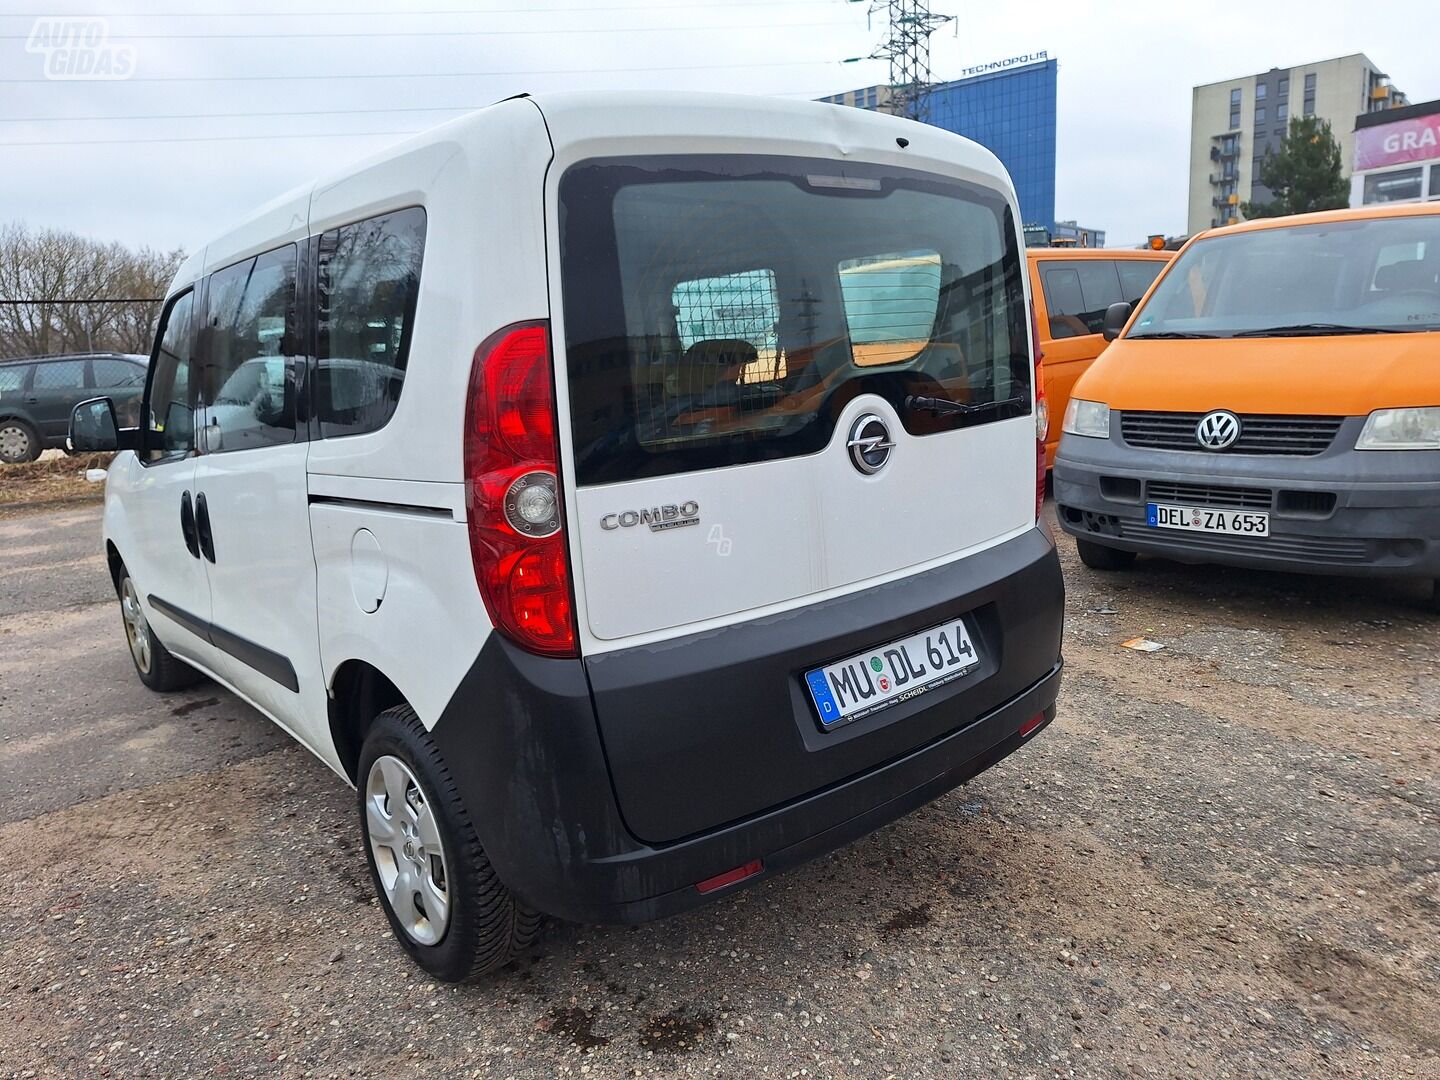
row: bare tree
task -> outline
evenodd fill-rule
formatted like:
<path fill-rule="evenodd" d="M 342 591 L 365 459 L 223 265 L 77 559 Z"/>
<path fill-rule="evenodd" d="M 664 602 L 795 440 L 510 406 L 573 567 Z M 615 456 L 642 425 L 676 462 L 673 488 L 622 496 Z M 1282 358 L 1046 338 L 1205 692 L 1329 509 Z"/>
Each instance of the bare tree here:
<path fill-rule="evenodd" d="M 25 356 L 69 351 L 104 350 L 148 353 L 164 292 L 184 252 L 159 252 L 146 248 L 135 251 L 117 243 L 106 244 L 65 230 L 32 230 L 18 222 L 0 226 L 0 357 Z"/>

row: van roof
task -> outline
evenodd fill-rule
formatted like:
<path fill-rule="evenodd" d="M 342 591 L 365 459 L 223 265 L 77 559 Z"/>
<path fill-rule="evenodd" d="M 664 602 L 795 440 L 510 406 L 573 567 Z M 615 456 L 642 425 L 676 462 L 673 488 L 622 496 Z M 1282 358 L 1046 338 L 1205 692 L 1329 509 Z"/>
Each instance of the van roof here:
<path fill-rule="evenodd" d="M 1009 176 L 994 154 L 975 142 L 933 126 L 877 112 L 822 102 L 736 94 L 688 92 L 593 91 L 516 95 L 418 133 L 271 200 L 198 249 L 178 270 L 170 291 L 218 267 L 252 254 L 269 237 L 304 234 L 312 196 L 370 171 L 386 171 L 386 183 L 400 183 L 399 172 L 409 175 L 408 190 L 423 191 L 435 176 L 435 147 L 453 150 L 457 159 L 494 153 L 488 139 L 510 109 L 539 108 L 558 156 L 566 147 L 606 139 L 642 140 L 672 137 L 699 140 L 709 137 L 754 140 L 758 152 L 786 155 L 822 147 L 839 161 L 859 151 L 882 158 L 910 158 L 920 170 L 942 161 L 968 170 L 1009 189 Z M 357 196 L 357 217 L 372 209 Z M 404 158 L 414 164 L 396 166 Z"/>
<path fill-rule="evenodd" d="M 1432 202 L 1427 203 L 1407 204 L 1386 204 L 1325 211 L 1271 218 L 1262 218 L 1207 230 L 1197 234 L 1195 239 L 1238 232 L 1256 231 L 1351 220 L 1432 215 L 1440 215 L 1440 203 Z"/>
<path fill-rule="evenodd" d="M 1098 248 L 1033 247 L 1026 249 L 1027 258 L 1031 260 L 1052 259 L 1064 260 L 1111 259 L 1146 259 L 1164 261 L 1174 256 L 1174 251 L 1157 251 L 1146 248 L 1122 248 L 1116 249 Z"/>

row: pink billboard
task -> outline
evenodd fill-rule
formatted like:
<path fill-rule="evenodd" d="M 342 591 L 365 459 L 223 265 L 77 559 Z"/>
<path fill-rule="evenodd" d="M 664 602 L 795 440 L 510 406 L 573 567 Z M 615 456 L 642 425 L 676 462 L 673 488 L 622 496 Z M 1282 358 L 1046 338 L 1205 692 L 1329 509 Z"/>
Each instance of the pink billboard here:
<path fill-rule="evenodd" d="M 1440 158 L 1440 113 L 1361 129 L 1355 131 L 1355 170 L 1360 171 L 1409 162 Z"/>

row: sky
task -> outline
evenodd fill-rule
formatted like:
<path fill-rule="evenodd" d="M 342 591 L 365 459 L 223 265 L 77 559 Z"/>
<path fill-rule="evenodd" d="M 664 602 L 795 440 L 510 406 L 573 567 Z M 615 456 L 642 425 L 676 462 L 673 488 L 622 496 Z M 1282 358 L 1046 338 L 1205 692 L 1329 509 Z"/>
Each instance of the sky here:
<path fill-rule="evenodd" d="M 870 15 L 868 0 L 387 0 L 99 0 L 0 0 L 0 221 L 63 228 L 136 246 L 195 249 L 256 205 L 414 132 L 515 93 L 562 89 L 686 89 L 813 97 L 887 81 L 886 62 L 867 59 L 884 37 L 884 14 Z M 1364 51 L 1416 102 L 1440 98 L 1440 6 L 1432 0 L 1395 0 L 1383 5 L 1315 0 L 1227 8 L 1209 3 L 974 2 L 931 0 L 934 12 L 957 16 L 931 39 L 934 80 L 954 78 L 967 66 L 1043 50 L 1059 62 L 1056 216 L 1107 230 L 1110 246 L 1137 244 L 1151 233 L 1185 230 L 1191 86 Z M 107 62 L 131 77 L 104 81 L 47 78 L 46 56 L 29 40 L 38 16 L 99 16 L 92 33 L 109 32 Z"/>

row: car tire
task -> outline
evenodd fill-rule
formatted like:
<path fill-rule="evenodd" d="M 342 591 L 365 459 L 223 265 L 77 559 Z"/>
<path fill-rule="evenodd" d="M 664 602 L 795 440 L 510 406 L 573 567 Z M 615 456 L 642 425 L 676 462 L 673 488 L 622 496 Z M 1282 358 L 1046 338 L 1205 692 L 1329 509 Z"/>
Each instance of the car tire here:
<path fill-rule="evenodd" d="M 42 451 L 41 441 L 36 431 L 26 422 L 17 418 L 8 418 L 0 421 L 0 463 L 17 464 L 35 461 Z"/>
<path fill-rule="evenodd" d="M 436 979 L 454 983 L 478 978 L 500 969 L 529 950 L 539 938 L 544 916 L 520 903 L 499 878 L 484 851 L 454 781 L 435 744 L 412 708 L 403 704 L 380 713 L 366 736 L 356 772 L 360 824 L 373 884 L 396 940 L 417 964 Z"/>
<path fill-rule="evenodd" d="M 194 685 L 205 677 L 199 671 L 173 656 L 153 632 L 139 600 L 139 594 L 127 570 L 122 567 L 117 582 L 117 592 L 120 600 L 122 619 L 132 660 L 142 683 L 152 690 L 163 693 L 178 691 Z"/>
<path fill-rule="evenodd" d="M 1135 552 L 1105 546 L 1081 539 L 1077 539 L 1076 543 L 1079 556 L 1083 564 L 1089 568 L 1104 571 L 1121 571 L 1131 569 L 1137 556 Z"/>

